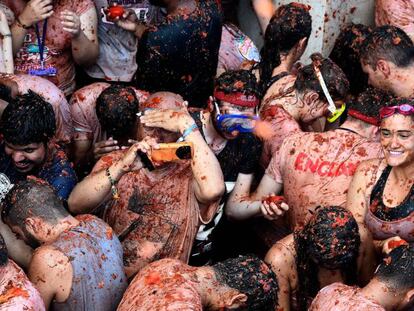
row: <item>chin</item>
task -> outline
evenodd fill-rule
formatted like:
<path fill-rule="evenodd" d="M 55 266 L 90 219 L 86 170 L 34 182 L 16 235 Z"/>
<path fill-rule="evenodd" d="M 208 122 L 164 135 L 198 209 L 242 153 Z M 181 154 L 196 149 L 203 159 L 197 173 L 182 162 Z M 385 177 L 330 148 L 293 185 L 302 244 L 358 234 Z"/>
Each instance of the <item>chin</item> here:
<path fill-rule="evenodd" d="M 20 168 L 16 166 L 14 166 L 18 172 L 23 173 L 29 173 L 31 170 L 32 172 L 33 166 L 31 165 L 26 168 Z"/>
<path fill-rule="evenodd" d="M 385 157 L 388 165 L 394 167 L 403 166 L 408 165 L 414 162 L 414 159 L 407 156 L 406 153 L 407 152 L 404 152 L 400 154 L 391 154 L 391 152 L 389 151 L 387 151 Z"/>

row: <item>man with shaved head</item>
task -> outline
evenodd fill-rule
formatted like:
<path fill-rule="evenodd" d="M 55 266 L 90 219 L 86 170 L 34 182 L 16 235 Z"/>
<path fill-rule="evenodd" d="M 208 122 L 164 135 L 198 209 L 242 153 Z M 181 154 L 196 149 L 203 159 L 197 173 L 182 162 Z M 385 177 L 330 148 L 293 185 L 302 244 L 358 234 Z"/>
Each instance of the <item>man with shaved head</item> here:
<path fill-rule="evenodd" d="M 102 157 L 95 166 L 92 174 L 85 178 L 72 193 L 69 202 L 69 210 L 74 213 L 86 213 L 100 207 L 104 207 L 104 218 L 112 227 L 120 239 L 124 250 L 124 265 L 128 276 L 132 276 L 147 264 L 155 260 L 168 257 L 188 261 L 192 244 L 200 224 L 209 222 L 217 209 L 220 198 L 224 191 L 223 176 L 218 161 L 204 140 L 192 118 L 188 113 L 185 104 L 180 96 L 169 92 L 159 92 L 152 95 L 141 106 L 141 116 L 138 128 L 137 141 L 127 150 L 119 150 Z M 171 143 L 178 140 L 192 144 L 192 159 L 161 163 L 151 170 L 146 160 L 159 147 L 158 143 Z"/>

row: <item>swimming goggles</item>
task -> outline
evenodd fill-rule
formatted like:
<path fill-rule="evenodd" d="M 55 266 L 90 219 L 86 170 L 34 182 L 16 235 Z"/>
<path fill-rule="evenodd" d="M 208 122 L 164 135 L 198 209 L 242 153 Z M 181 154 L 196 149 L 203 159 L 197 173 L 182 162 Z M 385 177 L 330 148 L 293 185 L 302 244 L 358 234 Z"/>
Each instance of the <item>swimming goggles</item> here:
<path fill-rule="evenodd" d="M 404 115 L 409 115 L 414 114 L 414 107 L 411 105 L 407 104 L 403 104 L 401 105 L 386 107 L 384 107 L 380 108 L 379 112 L 380 116 L 381 119 L 389 117 L 394 114 L 397 113 Z"/>

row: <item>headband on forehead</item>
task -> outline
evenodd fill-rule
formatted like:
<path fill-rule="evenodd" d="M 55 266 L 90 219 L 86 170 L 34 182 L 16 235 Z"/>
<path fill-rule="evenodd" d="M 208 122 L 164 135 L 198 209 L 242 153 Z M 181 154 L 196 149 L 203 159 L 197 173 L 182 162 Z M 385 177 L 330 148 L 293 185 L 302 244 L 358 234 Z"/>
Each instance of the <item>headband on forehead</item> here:
<path fill-rule="evenodd" d="M 255 95 L 245 95 L 244 93 L 240 92 L 236 92 L 228 94 L 227 94 L 222 91 L 215 90 L 214 93 L 214 97 L 219 100 L 228 102 L 231 104 L 244 107 L 249 107 L 253 108 L 259 105 L 260 101 Z"/>
<path fill-rule="evenodd" d="M 353 109 L 349 109 L 348 111 L 348 115 L 355 118 L 370 124 L 375 126 L 379 126 L 380 124 L 380 120 L 374 117 L 367 116 L 358 111 Z"/>

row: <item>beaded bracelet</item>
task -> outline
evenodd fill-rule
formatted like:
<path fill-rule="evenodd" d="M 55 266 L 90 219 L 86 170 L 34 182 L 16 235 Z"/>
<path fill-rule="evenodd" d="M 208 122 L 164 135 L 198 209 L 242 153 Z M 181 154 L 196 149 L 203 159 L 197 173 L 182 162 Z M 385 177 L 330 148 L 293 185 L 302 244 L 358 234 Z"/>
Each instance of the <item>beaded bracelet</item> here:
<path fill-rule="evenodd" d="M 118 190 L 116 186 L 116 183 L 112 178 L 110 174 L 109 168 L 106 168 L 106 175 L 108 178 L 110 182 L 111 186 L 111 191 L 113 199 L 118 200 L 119 198 L 119 194 Z"/>

